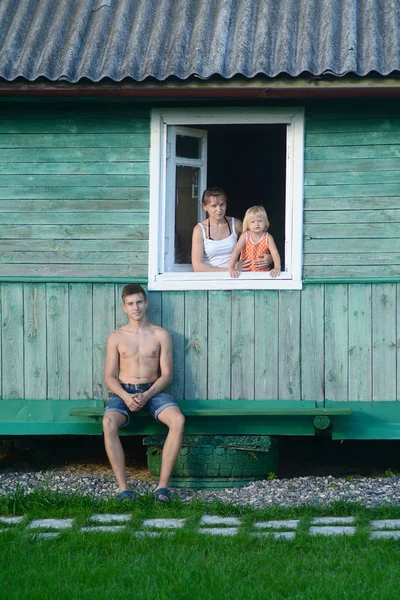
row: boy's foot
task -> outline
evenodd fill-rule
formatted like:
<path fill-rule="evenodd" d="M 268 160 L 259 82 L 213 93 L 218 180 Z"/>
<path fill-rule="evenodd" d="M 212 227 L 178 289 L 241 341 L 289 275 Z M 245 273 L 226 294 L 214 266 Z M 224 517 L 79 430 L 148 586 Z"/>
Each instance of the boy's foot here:
<path fill-rule="evenodd" d="M 129 490 L 124 490 L 126 491 L 121 492 L 118 497 L 118 500 L 122 501 L 129 500 L 134 500 L 136 499 L 136 495 L 133 491 Z"/>
<path fill-rule="evenodd" d="M 154 493 L 155 499 L 156 501 L 167 502 L 171 501 L 172 497 L 170 491 L 166 488 L 157 488 Z"/>

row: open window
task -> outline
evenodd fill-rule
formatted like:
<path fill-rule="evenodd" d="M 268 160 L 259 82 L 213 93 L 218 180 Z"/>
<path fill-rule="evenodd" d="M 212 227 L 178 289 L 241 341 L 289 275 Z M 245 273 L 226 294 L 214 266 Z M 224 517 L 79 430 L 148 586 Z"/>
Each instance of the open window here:
<path fill-rule="evenodd" d="M 151 147 L 149 277 L 149 289 L 158 290 L 223 289 L 301 289 L 303 185 L 303 158 L 304 114 L 302 109 L 262 109 L 248 108 L 242 109 L 176 109 L 154 110 L 152 114 Z M 266 273 L 242 273 L 238 279 L 231 279 L 228 272 L 194 273 L 190 261 L 192 232 L 195 225 L 206 217 L 201 204 L 202 192 L 210 185 L 221 187 L 226 191 L 228 198 L 227 215 L 242 219 L 248 207 L 258 204 L 265 205 L 271 225 L 270 231 L 273 235 L 281 257 L 282 272 L 279 278 L 273 279 Z"/>

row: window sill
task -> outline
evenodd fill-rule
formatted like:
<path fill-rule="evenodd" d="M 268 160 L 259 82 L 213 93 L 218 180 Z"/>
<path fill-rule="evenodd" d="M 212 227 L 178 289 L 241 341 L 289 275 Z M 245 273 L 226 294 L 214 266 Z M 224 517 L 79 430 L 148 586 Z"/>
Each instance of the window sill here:
<path fill-rule="evenodd" d="M 277 278 L 273 278 L 265 273 L 242 273 L 238 279 L 234 279 L 230 277 L 229 273 L 225 272 L 217 273 L 172 272 L 149 277 L 148 289 L 152 291 L 178 291 L 201 290 L 302 290 L 302 281 L 293 279 L 289 273 L 284 272 Z"/>

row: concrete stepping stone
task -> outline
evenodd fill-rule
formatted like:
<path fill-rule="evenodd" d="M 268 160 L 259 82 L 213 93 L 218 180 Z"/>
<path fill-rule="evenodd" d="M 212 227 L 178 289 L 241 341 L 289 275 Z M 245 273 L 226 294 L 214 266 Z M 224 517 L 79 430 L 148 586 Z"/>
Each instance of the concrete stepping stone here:
<path fill-rule="evenodd" d="M 292 531 L 271 531 L 267 532 L 258 532 L 252 533 L 252 536 L 262 538 L 269 538 L 273 537 L 275 539 L 280 539 L 291 540 L 295 538 L 296 534 L 296 532 Z"/>
<path fill-rule="evenodd" d="M 175 535 L 175 531 L 135 531 L 137 532 L 133 532 L 134 537 L 141 538 L 149 537 L 153 538 L 158 537 L 169 537 Z"/>
<path fill-rule="evenodd" d="M 258 522 L 254 523 L 254 527 L 260 529 L 297 529 L 299 520 L 270 520 L 272 521 Z"/>
<path fill-rule="evenodd" d="M 74 520 L 73 518 L 69 518 L 65 519 L 40 519 L 34 520 L 28 525 L 28 529 L 36 529 L 40 528 L 55 529 L 66 529 L 72 527 Z"/>
<path fill-rule="evenodd" d="M 101 525 L 103 526 L 98 526 L 84 527 L 80 528 L 81 533 L 82 532 L 91 532 L 96 533 L 94 532 L 107 533 L 116 533 L 121 531 L 125 529 L 125 527 L 124 526 L 112 525 Z"/>
<path fill-rule="evenodd" d="M 143 527 L 151 528 L 164 529 L 178 529 L 183 527 L 186 519 L 147 519 L 143 521 Z"/>
<path fill-rule="evenodd" d="M 232 536 L 237 534 L 238 532 L 238 528 L 236 527 L 229 527 L 219 528 L 215 527 L 207 528 L 203 527 L 198 530 L 198 531 L 203 534 L 217 535 L 224 536 Z"/>
<path fill-rule="evenodd" d="M 130 514 L 93 514 L 89 519 L 90 521 L 102 523 L 121 522 L 126 522 L 132 519 Z"/>
<path fill-rule="evenodd" d="M 354 535 L 356 527 L 342 526 L 311 526 L 310 529 L 310 535 L 314 536 L 317 535 L 333 536 L 342 535 Z"/>
<path fill-rule="evenodd" d="M 200 525 L 225 525 L 229 526 L 236 525 L 240 525 L 241 523 L 240 519 L 233 517 L 223 517 L 207 515 L 204 515 L 201 520 Z"/>
<path fill-rule="evenodd" d="M 58 532 L 44 532 L 40 533 L 37 533 L 32 536 L 35 539 L 53 539 L 59 536 L 61 534 Z"/>
<path fill-rule="evenodd" d="M 400 519 L 384 519 L 382 520 L 372 520 L 370 524 L 371 528 L 374 529 L 400 529 Z"/>
<path fill-rule="evenodd" d="M 400 539 L 400 532 L 399 530 L 395 531 L 383 530 L 385 531 L 374 531 L 370 533 L 370 535 L 369 539 Z"/>
<path fill-rule="evenodd" d="M 318 525 L 333 525 L 338 524 L 336 525 L 354 523 L 355 521 L 355 517 L 349 516 L 351 517 L 336 517 L 332 516 L 334 517 L 314 517 L 311 522 L 313 524 Z"/>
<path fill-rule="evenodd" d="M 12 525 L 20 523 L 23 519 L 25 517 L 21 516 L 14 516 L 10 517 L 0 517 L 0 523 L 6 524 L 8 525 Z"/>

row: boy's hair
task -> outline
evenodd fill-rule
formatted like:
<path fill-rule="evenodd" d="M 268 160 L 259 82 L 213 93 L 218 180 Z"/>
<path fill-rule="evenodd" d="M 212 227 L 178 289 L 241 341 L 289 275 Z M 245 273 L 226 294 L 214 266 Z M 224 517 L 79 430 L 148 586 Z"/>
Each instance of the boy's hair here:
<path fill-rule="evenodd" d="M 141 294 L 146 302 L 147 299 L 146 292 L 140 284 L 132 283 L 133 284 L 128 284 L 123 288 L 122 293 L 122 300 L 124 305 L 125 303 L 125 298 L 128 296 L 135 294 Z"/>
<path fill-rule="evenodd" d="M 222 188 L 213 186 L 208 188 L 203 192 L 202 199 L 202 203 L 206 206 L 209 202 L 211 197 L 224 197 L 226 201 L 227 200 L 227 196 L 225 192 Z"/>
<path fill-rule="evenodd" d="M 243 231 L 249 230 L 249 221 L 258 214 L 262 215 L 265 221 L 265 231 L 267 231 L 270 225 L 267 214 L 265 209 L 262 205 L 258 205 L 249 208 L 246 212 L 243 222 Z"/>

